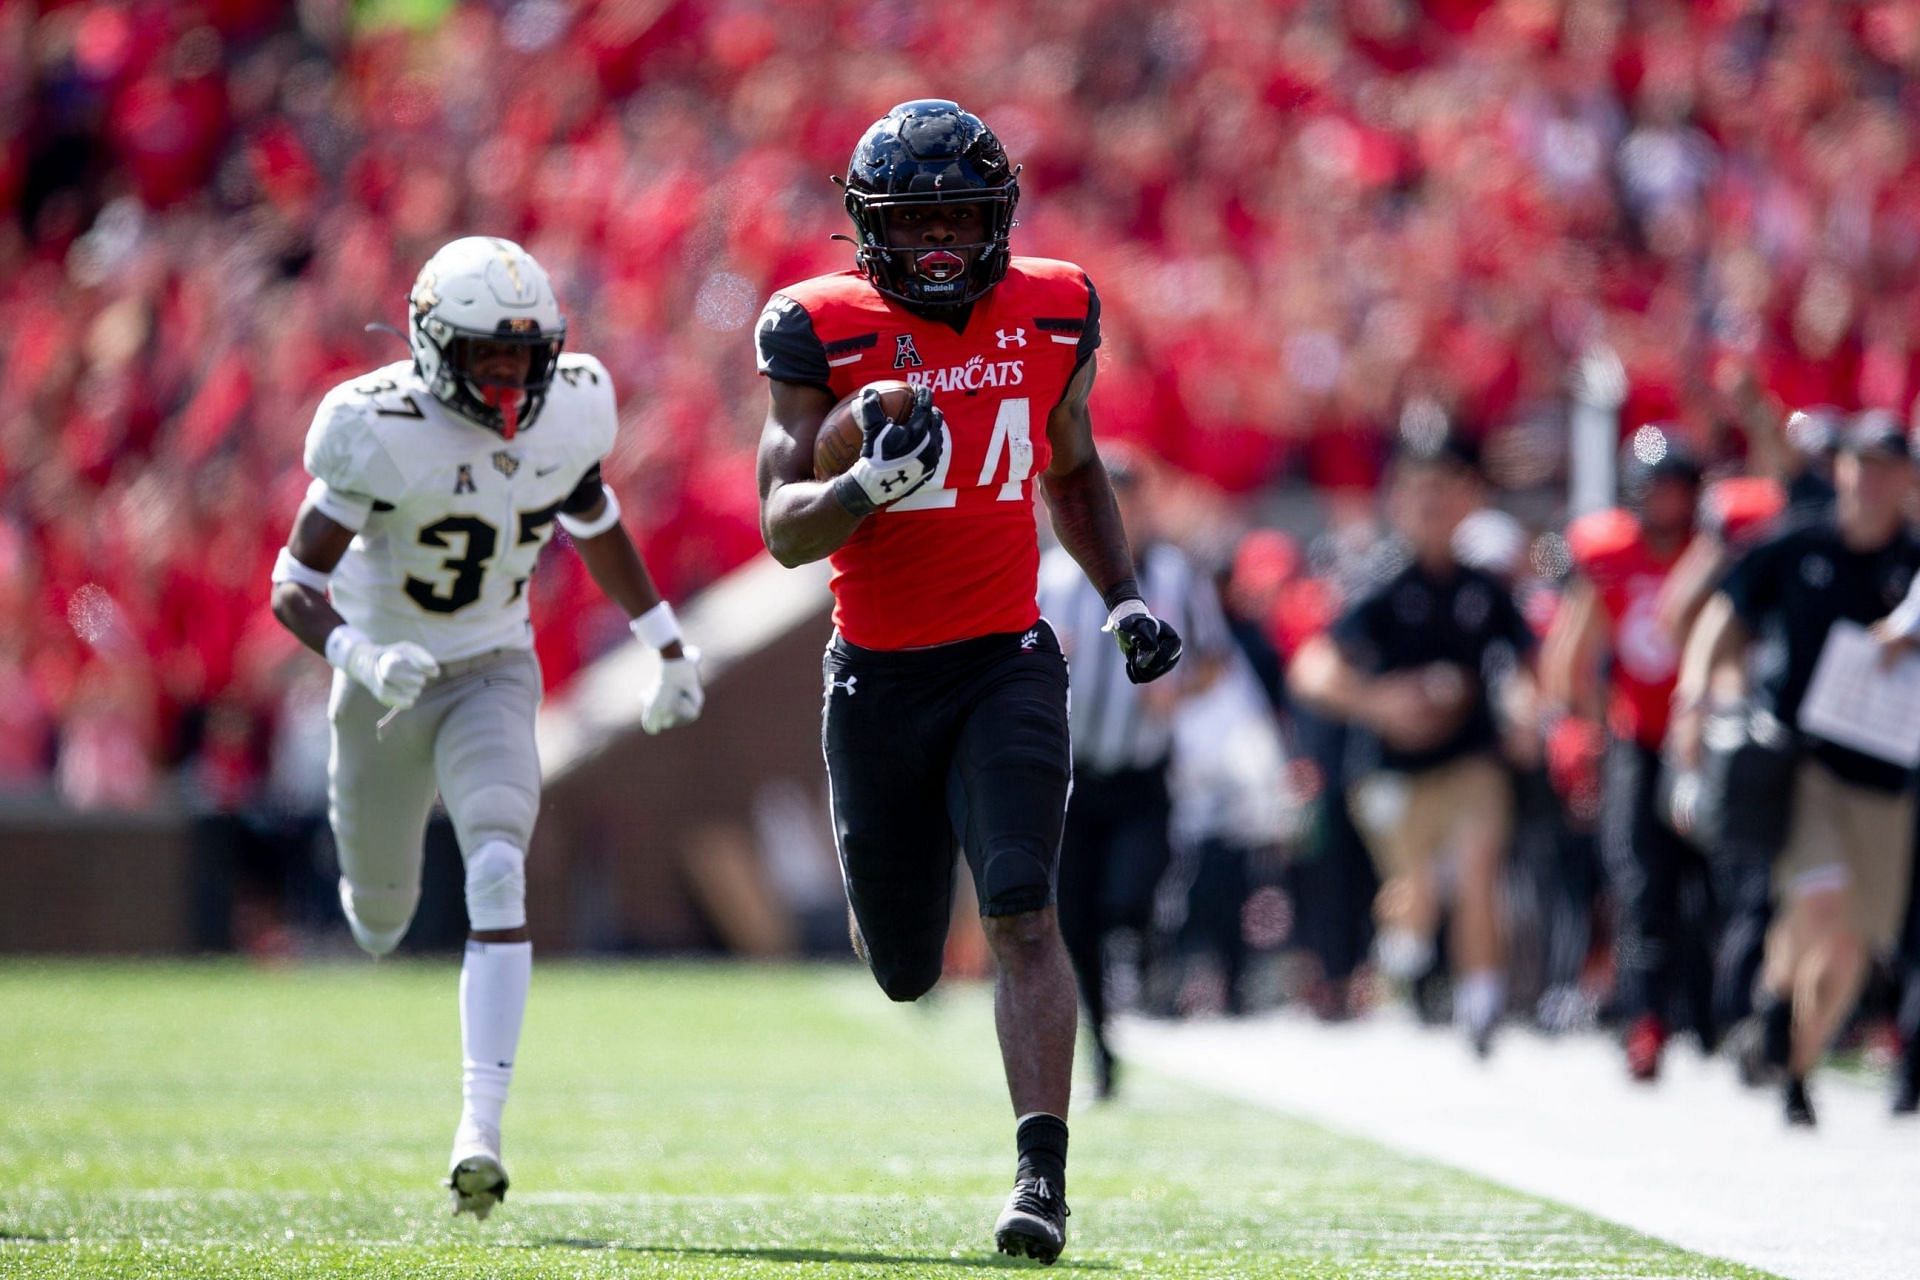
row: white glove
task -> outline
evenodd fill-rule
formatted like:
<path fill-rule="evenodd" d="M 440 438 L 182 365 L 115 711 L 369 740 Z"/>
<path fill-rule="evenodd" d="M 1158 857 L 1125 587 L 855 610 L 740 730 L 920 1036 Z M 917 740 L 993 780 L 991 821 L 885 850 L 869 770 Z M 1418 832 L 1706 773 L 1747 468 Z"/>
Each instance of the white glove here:
<path fill-rule="evenodd" d="M 689 723 L 698 718 L 705 702 L 698 667 L 700 652 L 697 647 L 682 643 L 682 657 L 675 659 L 661 658 L 659 681 L 643 695 L 642 727 L 650 735 Z"/>
<path fill-rule="evenodd" d="M 852 412 L 863 433 L 862 455 L 835 483 L 835 493 L 848 511 L 864 516 L 914 493 L 934 475 L 945 447 L 946 435 L 944 416 L 933 404 L 931 391 L 923 385 L 914 387 L 912 406 L 901 423 L 890 422 L 882 410 L 880 396 L 870 385 L 861 389 Z"/>
<path fill-rule="evenodd" d="M 360 683 L 385 705 L 399 711 L 414 706 L 429 679 L 439 674 L 438 662 L 420 645 L 410 642 L 379 645 L 351 626 L 341 625 L 328 634 L 325 654 L 330 663 Z"/>

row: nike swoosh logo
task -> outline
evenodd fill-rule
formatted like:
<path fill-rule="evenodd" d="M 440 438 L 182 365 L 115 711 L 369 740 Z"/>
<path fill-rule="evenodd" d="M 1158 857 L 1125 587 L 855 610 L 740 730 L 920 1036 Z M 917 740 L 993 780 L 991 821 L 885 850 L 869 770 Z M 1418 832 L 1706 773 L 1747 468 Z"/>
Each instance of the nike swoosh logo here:
<path fill-rule="evenodd" d="M 535 473 L 536 477 L 545 477 L 560 469 L 559 463 L 554 466 L 543 469 L 536 469 Z"/>

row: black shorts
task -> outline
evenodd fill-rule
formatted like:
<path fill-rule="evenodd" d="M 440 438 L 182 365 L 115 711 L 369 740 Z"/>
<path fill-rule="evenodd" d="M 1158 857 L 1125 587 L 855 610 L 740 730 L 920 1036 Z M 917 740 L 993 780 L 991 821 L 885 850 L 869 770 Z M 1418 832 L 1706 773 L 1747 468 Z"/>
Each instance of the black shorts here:
<path fill-rule="evenodd" d="M 1043 620 L 1027 632 L 996 634 L 927 649 L 885 652 L 862 649 L 836 637 L 826 651 L 823 737 L 838 850 L 850 904 L 876 978 L 896 998 L 911 999 L 937 980 L 951 910 L 956 846 L 965 851 L 983 916 L 1027 913 L 1051 904 L 1071 770 L 1065 660 L 1051 627 Z"/>

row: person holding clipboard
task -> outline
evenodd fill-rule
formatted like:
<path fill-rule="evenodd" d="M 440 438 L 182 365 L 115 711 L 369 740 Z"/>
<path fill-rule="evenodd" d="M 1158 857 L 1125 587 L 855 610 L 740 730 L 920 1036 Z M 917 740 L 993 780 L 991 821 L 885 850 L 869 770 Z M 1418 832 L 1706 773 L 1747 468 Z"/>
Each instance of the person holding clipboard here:
<path fill-rule="evenodd" d="M 1862 739 L 1842 743 L 1823 718 L 1810 694 L 1830 640 L 1886 618 L 1905 597 L 1920 566 L 1920 541 L 1906 528 L 1903 509 L 1913 487 L 1913 467 L 1905 434 L 1893 415 L 1872 411 L 1858 415 L 1843 434 L 1835 470 L 1837 498 L 1831 514 L 1791 525 L 1758 544 L 1733 566 L 1693 627 L 1684 653 L 1669 746 L 1681 767 L 1697 766 L 1707 705 L 1747 697 L 1750 650 L 1762 644 L 1750 694 L 1781 721 L 1799 728 L 1803 752 L 1795 768 L 1786 838 L 1772 875 L 1779 911 L 1768 935 L 1759 1006 L 1765 1029 L 1760 1054 L 1783 1084 L 1785 1118 L 1793 1125 L 1812 1125 L 1815 1117 L 1805 1081 L 1860 995 L 1873 955 L 1891 952 L 1903 921 L 1912 877 L 1914 813 L 1910 784 L 1913 761 L 1889 758 L 1890 747 Z M 1821 677 L 1858 698 L 1862 685 L 1888 677 L 1872 660 Z"/>

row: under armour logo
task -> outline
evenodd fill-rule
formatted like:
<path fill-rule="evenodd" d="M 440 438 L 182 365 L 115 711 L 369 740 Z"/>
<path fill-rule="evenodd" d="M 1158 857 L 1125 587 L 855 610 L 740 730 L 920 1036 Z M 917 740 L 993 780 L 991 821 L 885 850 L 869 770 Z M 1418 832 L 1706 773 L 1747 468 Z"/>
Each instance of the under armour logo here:
<path fill-rule="evenodd" d="M 916 348 L 912 334 L 903 333 L 896 335 L 896 352 L 893 368 L 898 369 L 910 366 L 917 367 L 923 366 L 923 362 Z"/>
<path fill-rule="evenodd" d="M 851 675 L 843 680 L 830 679 L 830 689 L 843 689 L 850 697 L 856 693 L 855 687 L 857 680 L 857 675 Z"/>
<path fill-rule="evenodd" d="M 891 493 L 895 487 L 906 483 L 908 478 L 903 475 L 894 475 L 884 477 L 879 481 L 884 492 Z"/>
<path fill-rule="evenodd" d="M 458 464 L 456 482 L 453 491 L 455 495 L 477 492 L 469 464 Z"/>
<path fill-rule="evenodd" d="M 1027 343 L 1023 327 L 1017 327 L 1010 333 L 1004 329 L 996 330 L 996 336 L 998 347 L 1004 349 L 1013 346 L 1024 348 Z"/>
<path fill-rule="evenodd" d="M 1030 651 L 1036 648 L 1038 639 L 1037 628 L 1028 630 L 1020 639 L 1020 648 L 1024 651 Z"/>

